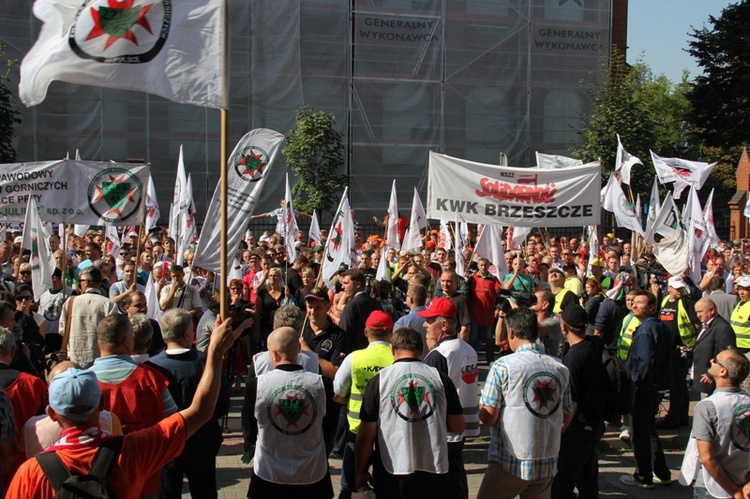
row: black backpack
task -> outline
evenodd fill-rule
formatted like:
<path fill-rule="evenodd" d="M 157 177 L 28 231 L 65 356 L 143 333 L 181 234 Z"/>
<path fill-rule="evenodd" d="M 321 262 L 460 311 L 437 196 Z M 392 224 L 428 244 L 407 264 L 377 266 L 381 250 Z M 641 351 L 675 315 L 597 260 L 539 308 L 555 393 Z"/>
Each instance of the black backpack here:
<path fill-rule="evenodd" d="M 605 415 L 609 418 L 630 414 L 633 406 L 635 393 L 635 386 L 631 375 L 625 363 L 618 357 L 610 352 L 605 348 L 602 353 L 602 359 L 604 375 L 605 405 Z"/>
<path fill-rule="evenodd" d="M 116 497 L 106 484 L 109 473 L 119 456 L 123 438 L 119 436 L 103 442 L 88 475 L 71 475 L 55 451 L 37 455 L 36 458 L 42 470 L 55 491 L 55 498 L 112 498 Z"/>

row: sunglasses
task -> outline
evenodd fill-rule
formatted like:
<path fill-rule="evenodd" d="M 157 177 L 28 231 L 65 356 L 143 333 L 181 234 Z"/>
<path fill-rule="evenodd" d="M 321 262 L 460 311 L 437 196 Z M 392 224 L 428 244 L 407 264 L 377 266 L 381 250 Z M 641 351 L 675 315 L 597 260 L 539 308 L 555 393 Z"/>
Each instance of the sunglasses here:
<path fill-rule="evenodd" d="M 725 366 L 718 361 L 716 357 L 714 357 L 709 361 L 716 364 L 725 369 L 727 369 L 726 366 Z"/>
<path fill-rule="evenodd" d="M 20 274 L 23 275 L 30 275 L 31 273 L 31 271 L 20 271 Z"/>
<path fill-rule="evenodd" d="M 16 301 L 20 301 L 18 302 L 30 300 L 33 298 L 30 296 L 26 295 L 24 296 L 20 296 L 16 297 Z"/>

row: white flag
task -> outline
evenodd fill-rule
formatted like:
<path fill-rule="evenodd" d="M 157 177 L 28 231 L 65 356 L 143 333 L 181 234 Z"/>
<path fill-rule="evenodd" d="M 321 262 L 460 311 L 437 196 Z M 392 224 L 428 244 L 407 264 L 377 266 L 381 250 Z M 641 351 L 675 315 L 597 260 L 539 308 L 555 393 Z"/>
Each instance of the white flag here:
<path fill-rule="evenodd" d="M 310 246 L 318 246 L 322 245 L 322 238 L 320 232 L 319 222 L 317 217 L 316 210 L 314 210 L 312 216 L 308 235 L 310 240 L 315 243 Z"/>
<path fill-rule="evenodd" d="M 242 267 L 238 259 L 235 258 L 229 262 L 228 268 L 227 285 L 229 285 L 230 281 L 236 279 L 241 280 L 243 277 L 242 271 Z"/>
<path fill-rule="evenodd" d="M 592 273 L 591 269 L 593 260 L 599 257 L 599 247 L 598 230 L 597 226 L 589 226 L 589 235 L 590 233 L 589 242 L 589 258 L 587 268 L 587 275 L 591 275 Z"/>
<path fill-rule="evenodd" d="M 634 209 L 639 224 L 642 224 L 642 208 L 640 196 L 640 193 L 638 193 L 636 199 L 636 201 Z"/>
<path fill-rule="evenodd" d="M 632 167 L 636 164 L 640 164 L 643 165 L 642 161 L 638 158 L 628 153 L 623 146 L 619 134 L 617 134 L 618 146 L 615 165 L 615 171 L 621 175 L 623 184 L 630 185 L 631 171 Z"/>
<path fill-rule="evenodd" d="M 147 316 L 151 319 L 158 321 L 162 315 L 162 311 L 160 307 L 160 304 L 156 289 L 156 285 L 152 273 L 150 273 L 145 288 L 144 293 L 146 297 L 148 311 L 147 312 Z"/>
<path fill-rule="evenodd" d="M 525 241 L 527 236 L 531 233 L 532 227 L 513 227 L 509 229 L 510 233 L 510 237 L 509 238 L 514 248 L 522 247 L 522 245 Z"/>
<path fill-rule="evenodd" d="M 45 237 L 36 202 L 33 196 L 29 196 L 26 209 L 26 214 L 24 222 L 24 227 L 21 246 L 31 252 L 29 262 L 32 272 L 32 286 L 35 297 L 39 297 L 52 286 L 52 270 L 50 266 L 50 250 L 48 238 Z"/>
<path fill-rule="evenodd" d="M 419 252 L 423 245 L 421 237 L 421 230 L 426 227 L 426 218 L 423 206 L 417 190 L 418 189 L 414 188 L 414 193 L 411 214 L 410 225 L 401 248 L 404 250 L 413 252 Z"/>
<path fill-rule="evenodd" d="M 239 246 L 250 216 L 252 215 L 259 196 L 268 178 L 268 174 L 280 150 L 280 145 L 284 138 L 282 134 L 269 129 L 256 129 L 249 132 L 239 141 L 228 160 L 228 206 L 227 261 L 231 261 Z M 217 185 L 207 212 L 196 251 L 193 265 L 216 272 L 220 271 L 221 253 L 220 239 L 221 221 L 220 207 L 221 199 L 220 186 Z"/>
<path fill-rule="evenodd" d="M 607 194 L 602 207 L 606 210 L 614 213 L 618 226 L 627 228 L 641 235 L 644 235 L 640 220 L 637 219 L 633 206 L 627 199 L 616 176 L 616 173 L 611 173 L 607 188 Z"/>
<path fill-rule="evenodd" d="M 399 221 L 399 212 L 397 198 L 396 181 L 394 178 L 392 185 L 391 193 L 388 210 L 388 215 L 386 235 L 387 240 L 386 241 L 389 246 L 399 250 L 401 247 L 401 243 L 399 240 L 399 233 L 398 229 Z"/>
<path fill-rule="evenodd" d="M 146 193 L 145 206 L 146 211 L 145 222 L 145 228 L 147 232 L 156 226 L 160 216 L 160 212 L 154 184 L 152 176 L 150 174 L 149 176 Z"/>
<path fill-rule="evenodd" d="M 334 217 L 329 234 L 326 245 L 321 274 L 323 281 L 329 289 L 335 289 L 332 280 L 338 271 L 341 264 L 350 265 L 350 250 L 354 243 L 353 230 L 353 222 L 347 196 L 348 192 L 348 188 L 345 189 Z"/>
<path fill-rule="evenodd" d="M 703 218 L 703 210 L 701 207 L 696 188 L 691 186 L 689 199 L 683 217 L 687 215 L 688 223 L 684 224 L 688 226 L 688 246 L 690 254 L 689 266 L 691 279 L 696 283 L 701 281 L 701 262 L 702 256 L 701 251 L 708 234 L 705 222 Z"/>
<path fill-rule="evenodd" d="M 658 189 L 658 176 L 654 176 L 647 219 L 646 231 L 648 235 L 647 245 L 652 245 L 654 241 L 654 224 L 657 214 L 661 208 L 661 204 Z"/>
<path fill-rule="evenodd" d="M 674 239 L 677 230 L 681 224 L 681 218 L 679 210 L 674 203 L 673 198 L 668 196 L 665 200 L 655 218 L 653 225 L 653 231 L 665 237 Z"/>
<path fill-rule="evenodd" d="M 182 266 L 184 262 L 184 254 L 193 244 L 197 232 L 195 225 L 196 210 L 193 196 L 192 177 L 189 173 L 184 191 L 186 208 L 180 210 L 180 219 L 179 238 L 176 243 L 177 252 L 176 257 L 176 263 Z"/>
<path fill-rule="evenodd" d="M 442 220 L 440 222 L 440 232 L 439 247 L 441 247 L 448 251 L 453 248 L 452 237 L 450 231 L 449 222 Z"/>
<path fill-rule="evenodd" d="M 378 267 L 376 273 L 376 280 L 380 281 L 384 281 L 391 282 L 391 275 L 389 266 L 387 262 L 386 252 L 382 252 L 379 260 Z"/>
<path fill-rule="evenodd" d="M 582 161 L 578 159 L 557 155 L 553 155 L 536 152 L 537 167 L 545 169 L 553 169 L 564 168 L 583 165 Z"/>
<path fill-rule="evenodd" d="M 684 189 L 685 184 L 695 186 L 699 189 L 702 188 L 705 182 L 710 175 L 716 163 L 709 164 L 704 162 L 691 161 L 678 158 L 662 158 L 651 151 L 652 160 L 656 170 L 659 179 L 662 184 L 673 182 L 675 183 L 675 191 Z"/>
<path fill-rule="evenodd" d="M 701 256 L 704 256 L 710 247 L 718 248 L 718 243 L 720 242 L 720 238 L 716 232 L 715 228 L 712 203 L 713 199 L 714 189 L 712 189 L 707 200 L 703 210 L 703 217 L 707 232 L 707 236 L 704 241 L 701 251 Z"/>
<path fill-rule="evenodd" d="M 172 202 L 170 208 L 168 231 L 169 236 L 173 238 L 175 243 L 179 243 L 179 233 L 181 226 L 181 218 L 183 210 L 187 210 L 187 205 L 188 201 L 186 192 L 187 180 L 184 163 L 183 146 L 180 144 L 180 148 Z"/>
<path fill-rule="evenodd" d="M 688 244 L 688 235 L 679 225 L 674 232 L 672 237 L 668 237 L 653 244 L 653 254 L 657 259 L 671 275 L 681 275 L 687 269 L 690 255 Z"/>
<path fill-rule="evenodd" d="M 106 243 L 106 249 L 105 253 L 110 255 L 117 259 L 119 255 L 119 250 L 121 246 L 120 238 L 116 226 L 108 225 L 106 228 L 105 234 L 107 242 Z"/>
<path fill-rule="evenodd" d="M 173 2 L 164 0 L 134 5 L 134 1 L 84 2 L 69 0 L 35 0 L 32 13 L 43 22 L 38 40 L 22 61 L 19 97 L 29 107 L 43 102 L 51 81 L 148 92 L 177 102 L 215 108 L 227 109 L 227 91 L 223 74 L 225 65 L 225 2 L 221 0 L 184 0 Z"/>
<path fill-rule="evenodd" d="M 88 230 L 90 226 L 90 225 L 75 224 L 74 227 L 74 234 L 78 237 L 83 238 Z"/>
<path fill-rule="evenodd" d="M 282 211 L 284 230 L 283 236 L 288 255 L 288 261 L 293 262 L 296 258 L 296 254 L 295 241 L 299 231 L 296 219 L 294 213 L 292 195 L 287 172 L 286 177 L 286 185 L 284 203 Z"/>
<path fill-rule="evenodd" d="M 459 221 L 460 215 L 456 213 L 456 217 L 454 226 L 456 231 L 455 236 L 455 260 L 456 266 L 455 270 L 458 275 L 465 276 L 465 262 L 463 254 L 464 250 L 466 249 L 468 237 L 468 226 L 463 220 Z"/>
<path fill-rule="evenodd" d="M 503 278 L 508 272 L 507 264 L 505 260 L 505 253 L 503 248 L 501 235 L 502 231 L 501 227 L 494 225 L 485 225 L 479 235 L 474 250 L 474 254 L 488 259 L 493 264 L 490 269 L 490 272 L 502 281 Z"/>

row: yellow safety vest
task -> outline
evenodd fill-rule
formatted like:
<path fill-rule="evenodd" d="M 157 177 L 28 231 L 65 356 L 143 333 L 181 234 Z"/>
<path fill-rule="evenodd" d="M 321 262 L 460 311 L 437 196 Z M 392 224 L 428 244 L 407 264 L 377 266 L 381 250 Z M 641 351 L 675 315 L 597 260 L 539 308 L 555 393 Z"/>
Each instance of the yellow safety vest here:
<path fill-rule="evenodd" d="M 560 314 L 562 310 L 562 303 L 565 297 L 569 293 L 574 293 L 570 289 L 564 288 L 555 295 L 555 301 L 553 309 L 553 314 Z"/>
<path fill-rule="evenodd" d="M 746 349 L 750 348 L 750 307 L 746 306 L 750 304 L 750 300 L 738 303 L 734 309 L 730 318 L 730 322 L 736 336 L 736 344 L 737 348 Z"/>
<path fill-rule="evenodd" d="M 692 346 L 695 344 L 696 336 L 696 332 L 681 299 L 677 301 L 677 322 L 679 334 L 684 346 Z M 662 309 L 668 301 L 669 297 L 665 297 L 661 305 Z"/>
<path fill-rule="evenodd" d="M 350 394 L 347 406 L 347 416 L 349 423 L 349 428 L 352 433 L 357 433 L 360 425 L 360 413 L 364 392 L 368 381 L 376 375 L 380 370 L 393 364 L 393 355 L 389 344 L 380 343 L 370 344 L 367 348 L 352 352 L 351 373 L 352 376 Z"/>
<path fill-rule="evenodd" d="M 617 354 L 620 359 L 626 360 L 632 343 L 634 332 L 640 324 L 640 320 L 634 317 L 632 313 L 629 313 L 623 322 L 618 343 L 618 347 Z"/>

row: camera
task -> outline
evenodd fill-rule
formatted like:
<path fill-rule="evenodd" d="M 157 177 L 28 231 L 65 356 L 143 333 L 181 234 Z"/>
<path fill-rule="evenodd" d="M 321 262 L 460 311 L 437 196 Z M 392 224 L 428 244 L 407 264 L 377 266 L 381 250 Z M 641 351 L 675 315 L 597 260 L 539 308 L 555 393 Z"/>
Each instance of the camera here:
<path fill-rule="evenodd" d="M 239 328 L 242 323 L 247 319 L 253 317 L 242 306 L 238 305 L 233 305 L 228 308 L 228 314 L 231 319 L 231 327 L 235 329 Z M 246 336 L 250 333 L 252 328 L 249 328 L 242 332 L 242 336 Z"/>
<path fill-rule="evenodd" d="M 496 299 L 495 308 L 505 313 L 506 313 L 512 309 L 509 299 L 515 301 L 518 306 L 530 307 L 536 304 L 536 298 L 535 294 L 525 291 L 518 291 L 501 289 Z"/>

